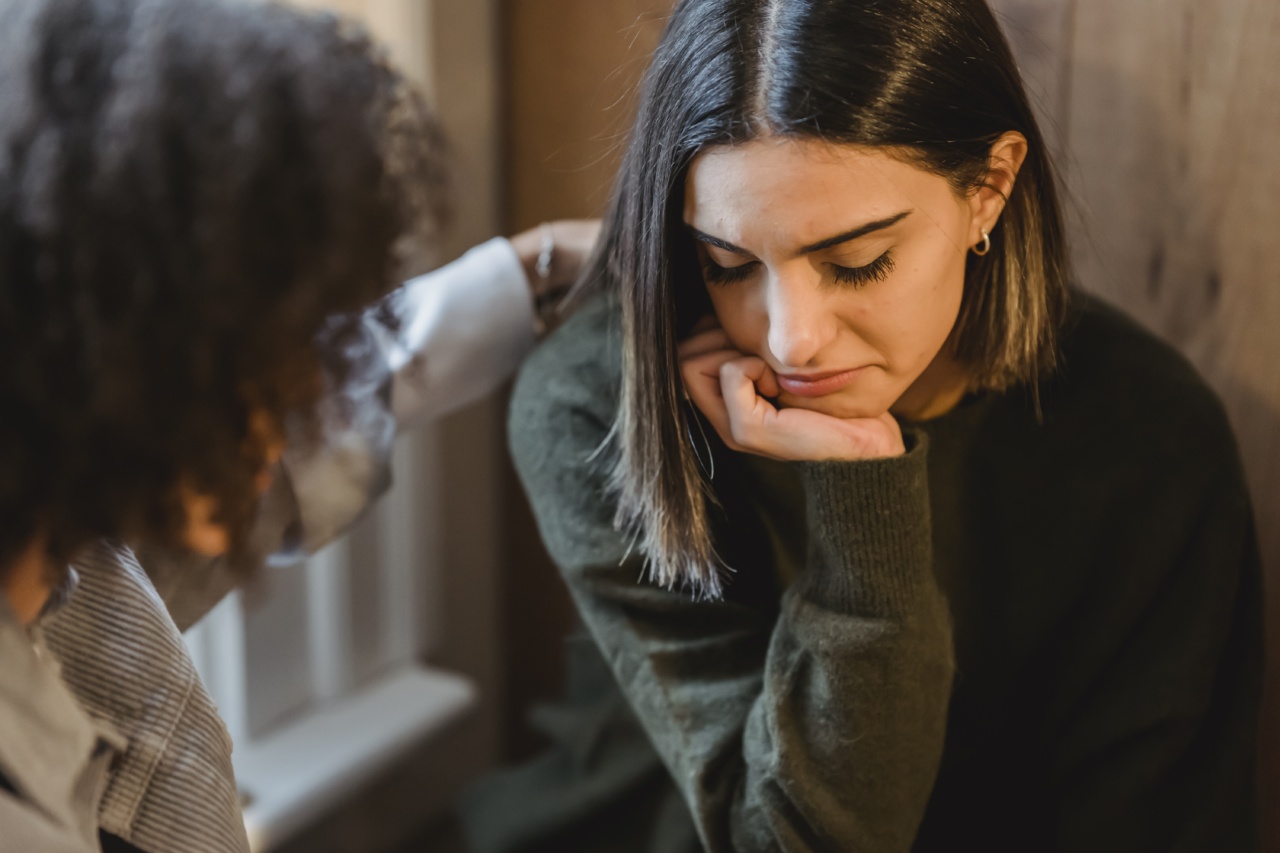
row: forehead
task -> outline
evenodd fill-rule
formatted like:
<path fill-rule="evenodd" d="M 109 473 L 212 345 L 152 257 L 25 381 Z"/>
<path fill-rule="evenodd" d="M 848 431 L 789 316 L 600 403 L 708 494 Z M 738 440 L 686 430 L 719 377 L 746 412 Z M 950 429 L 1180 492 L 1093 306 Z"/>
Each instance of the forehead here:
<path fill-rule="evenodd" d="M 712 147 L 701 152 L 692 162 L 685 182 L 684 221 L 704 232 L 735 242 L 734 237 L 748 242 L 784 233 L 788 239 L 802 244 L 828 236 L 834 232 L 891 216 L 910 208 L 940 214 L 958 201 L 945 179 L 897 159 L 884 150 L 811 139 L 767 137 L 736 145 Z"/>

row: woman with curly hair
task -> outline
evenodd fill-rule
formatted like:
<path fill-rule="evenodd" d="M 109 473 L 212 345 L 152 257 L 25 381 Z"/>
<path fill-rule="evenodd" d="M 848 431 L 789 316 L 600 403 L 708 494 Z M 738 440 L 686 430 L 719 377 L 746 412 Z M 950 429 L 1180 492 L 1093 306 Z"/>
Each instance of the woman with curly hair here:
<path fill-rule="evenodd" d="M 499 384 L 534 340 L 527 272 L 544 246 L 537 234 L 485 244 L 452 266 L 393 291 L 409 255 L 438 231 L 445 217 L 446 170 L 438 124 L 365 33 L 336 18 L 272 5 L 194 0 L 0 0 L 0 700 L 0 846 L 5 850 L 93 850 L 100 845 L 153 852 L 246 849 L 224 730 L 187 657 L 178 632 L 212 605 L 234 576 L 293 531 L 305 547 L 330 537 L 385 485 L 384 458 L 398 421 L 462 404 Z M 572 275 L 574 253 L 593 238 L 590 225 L 556 224 L 562 247 L 532 280 L 547 287 Z M 201 563 L 201 571 L 144 572 L 126 542 L 225 558 Z"/>
<path fill-rule="evenodd" d="M 1256 730 L 1261 673 L 1260 572 L 1249 499 L 1230 426 L 1220 403 L 1183 357 L 1113 309 L 1069 285 L 1059 199 L 1048 153 L 1002 31 L 984 0 L 681 0 L 673 13 L 643 85 L 639 113 L 588 280 L 599 292 L 525 364 L 511 408 L 511 447 L 537 519 L 599 654 L 578 661 L 573 708 L 540 717 L 560 750 L 539 764 L 476 790 L 467 808 L 477 850 L 818 851 L 1248 851 L 1254 849 Z"/>

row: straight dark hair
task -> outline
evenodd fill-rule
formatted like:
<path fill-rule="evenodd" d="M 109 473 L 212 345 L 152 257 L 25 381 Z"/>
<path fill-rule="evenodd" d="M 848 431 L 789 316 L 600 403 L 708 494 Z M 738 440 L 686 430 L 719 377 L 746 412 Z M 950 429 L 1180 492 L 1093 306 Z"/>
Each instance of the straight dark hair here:
<path fill-rule="evenodd" d="M 675 9 L 643 82 L 638 114 L 610 205 L 599 249 L 583 280 L 616 293 L 621 304 L 623 343 L 622 397 L 612 433 L 618 451 L 612 479 L 619 501 L 615 523 L 637 535 L 655 582 L 712 597 L 721 595 L 723 579 L 710 532 L 708 503 L 713 499 L 690 444 L 691 417 L 680 389 L 676 344 L 696 319 L 710 310 L 692 242 L 682 226 L 685 178 L 692 159 L 708 147 L 737 144 L 765 136 L 806 138 L 883 149 L 904 162 L 946 178 L 959 196 L 974 193 L 988 180 L 991 145 L 1009 130 L 1023 134 L 1029 149 L 986 257 L 971 255 L 953 341 L 978 388 L 997 390 L 1036 379 L 1055 365 L 1055 336 L 1066 310 L 1067 292 L 1062 219 L 1053 169 L 1008 44 L 985 0 L 682 0 Z"/>

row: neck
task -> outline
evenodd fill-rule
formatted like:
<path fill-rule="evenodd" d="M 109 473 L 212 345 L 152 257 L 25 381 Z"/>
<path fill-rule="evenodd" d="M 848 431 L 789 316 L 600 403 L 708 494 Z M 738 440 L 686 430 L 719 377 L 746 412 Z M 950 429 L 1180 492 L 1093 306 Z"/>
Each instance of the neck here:
<path fill-rule="evenodd" d="M 970 379 L 968 369 L 950 354 L 948 347 L 938 354 L 925 370 L 891 408 L 893 414 L 911 421 L 925 421 L 942 416 L 956 407 L 970 389 Z"/>
<path fill-rule="evenodd" d="M 0 569 L 0 592 L 5 598 L 14 614 L 23 625 L 33 624 L 47 602 L 51 591 L 49 579 L 53 574 L 46 552 L 44 537 L 39 536 L 11 562 Z"/>

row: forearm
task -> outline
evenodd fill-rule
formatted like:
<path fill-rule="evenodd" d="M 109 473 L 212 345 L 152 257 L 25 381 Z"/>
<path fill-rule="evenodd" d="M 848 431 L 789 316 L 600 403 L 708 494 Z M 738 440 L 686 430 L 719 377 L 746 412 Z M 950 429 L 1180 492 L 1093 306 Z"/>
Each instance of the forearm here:
<path fill-rule="evenodd" d="M 539 305 L 551 305 L 573 280 L 594 243 L 598 221 L 555 221 L 506 239 L 496 238 L 476 247 L 451 264 L 411 280 L 365 315 L 366 339 L 357 360 L 359 367 L 334 396 L 320 443 L 293 442 L 284 463 L 297 494 L 305 549 L 315 550 L 348 526 L 390 483 L 389 456 L 396 433 L 415 424 L 439 418 L 487 396 L 509 379 L 534 345 Z"/>
<path fill-rule="evenodd" d="M 931 575 L 923 448 L 910 458 L 813 469 L 806 475 L 807 502 L 828 507 L 810 514 L 810 563 L 783 599 L 778 618 L 734 602 L 699 602 L 637 582 L 636 560 L 610 567 L 597 551 L 576 557 L 573 544 L 553 544 L 585 621 L 691 809 L 708 850 L 909 850 L 930 794 L 942 752 L 953 669 L 948 609 Z M 534 497 L 541 515 L 564 500 Z"/>
<path fill-rule="evenodd" d="M 400 326 L 386 344 L 386 362 L 392 376 L 391 402 L 398 427 L 437 418 L 488 395 L 513 375 L 518 365 L 535 344 L 533 296 L 521 256 L 508 240 L 497 238 L 473 249 L 454 263 L 409 281 L 386 301 Z M 372 323 L 379 311 L 369 313 Z"/>
<path fill-rule="evenodd" d="M 766 661 L 763 690 L 748 719 L 742 746 L 746 779 L 732 835 L 735 849 L 790 849 L 909 850 L 927 805 L 942 754 L 954 667 L 948 606 L 932 576 L 924 449 L 900 459 L 809 465 L 805 475 L 810 544 L 809 565 L 786 594 Z"/>
<path fill-rule="evenodd" d="M 518 256 L 508 241 L 497 238 L 473 249 L 457 261 L 412 280 L 365 314 L 363 339 L 352 347 L 355 369 L 322 405 L 322 430 L 314 439 L 293 438 L 285 452 L 284 467 L 297 500 L 301 544 L 306 551 L 316 550 L 345 530 L 391 484 L 390 458 L 396 433 L 417 423 L 435 419 L 486 396 L 508 379 L 534 344 L 532 296 Z"/>
<path fill-rule="evenodd" d="M 347 381 L 321 402 L 321 432 L 315 436 L 292 436 L 264 497 L 239 566 L 224 557 L 209 559 L 146 549 L 139 554 L 149 576 L 182 630 L 195 622 L 247 575 L 271 556 L 294 559 L 319 548 L 342 533 L 391 484 L 390 455 L 398 430 L 440 416 L 494 390 L 512 374 L 533 343 L 532 300 L 520 257 L 505 240 L 495 239 L 472 250 L 456 262 L 410 281 L 364 315 L 360 338 L 347 344 L 353 367 Z"/>

